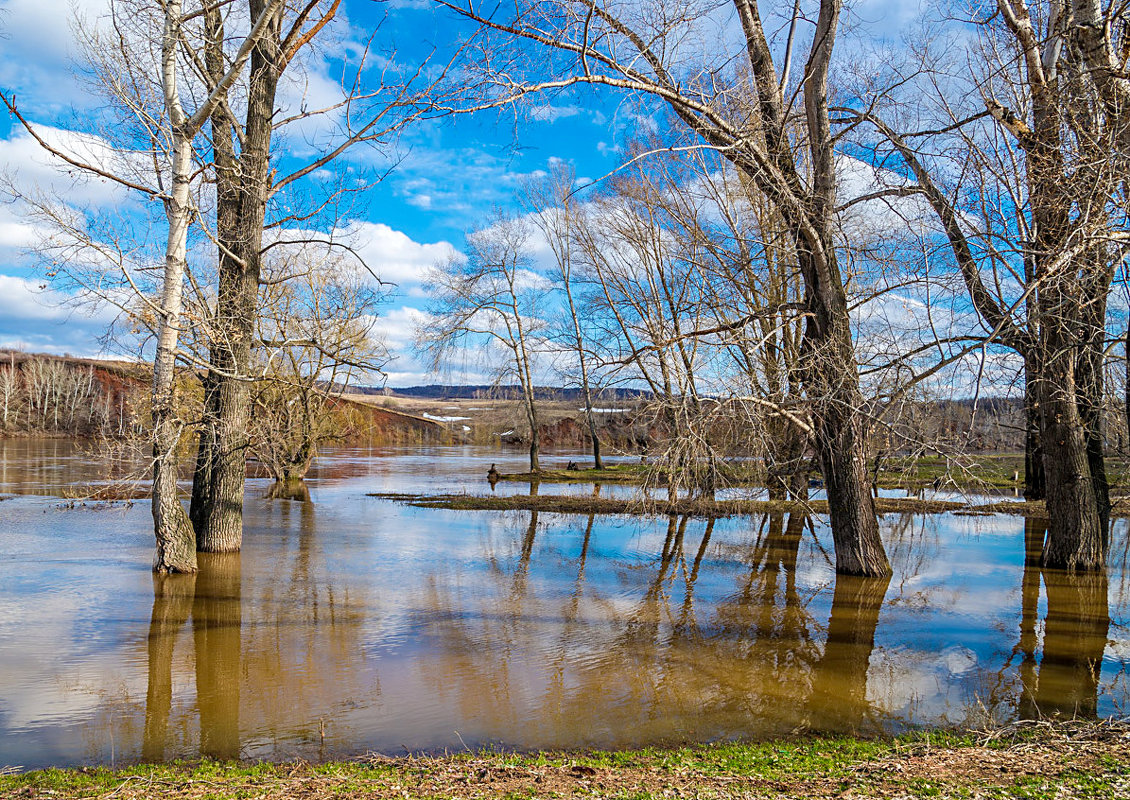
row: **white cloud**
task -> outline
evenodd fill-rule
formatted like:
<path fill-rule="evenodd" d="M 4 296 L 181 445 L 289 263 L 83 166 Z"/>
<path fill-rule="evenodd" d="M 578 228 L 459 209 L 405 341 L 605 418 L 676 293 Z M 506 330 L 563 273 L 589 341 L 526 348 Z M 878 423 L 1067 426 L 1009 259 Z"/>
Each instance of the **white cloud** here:
<path fill-rule="evenodd" d="M 48 152 L 24 130 L 13 128 L 13 137 L 0 140 L 0 170 L 8 175 L 18 190 L 61 197 L 71 204 L 85 204 L 103 207 L 119 206 L 128 199 L 130 192 L 119 184 L 75 168 Z M 94 135 L 48 126 L 36 126 L 36 131 L 49 145 L 79 161 L 127 178 L 144 181 L 148 178 L 145 161 L 138 154 L 116 150 L 104 139 Z"/>
<path fill-rule="evenodd" d="M 74 355 L 91 356 L 102 353 L 103 349 L 98 340 L 105 334 L 117 311 L 108 304 L 76 308 L 68 295 L 23 277 L 0 274 L 0 347 L 58 354 L 69 353 Z"/>
<path fill-rule="evenodd" d="M 357 242 L 356 248 L 376 275 L 383 281 L 404 284 L 418 283 L 424 280 L 426 271 L 435 265 L 460 256 L 454 246 L 445 241 L 430 243 L 419 243 L 407 235 L 383 223 L 355 222 L 345 228 L 346 235 Z"/>
<path fill-rule="evenodd" d="M 10 208 L 0 208 L 0 250 L 10 250 L 20 251 L 32 246 L 38 238 L 38 233 L 34 226 L 10 214 Z"/>
<path fill-rule="evenodd" d="M 557 106 L 550 104 L 541 106 L 535 106 L 530 113 L 533 119 L 552 123 L 558 120 L 573 117 L 582 113 L 582 109 L 578 106 L 570 105 Z"/>
<path fill-rule="evenodd" d="M 840 224 L 849 240 L 855 242 L 884 237 L 897 237 L 909 234 L 924 236 L 940 230 L 936 216 L 926 200 L 920 194 L 903 197 L 891 196 L 860 202 L 846 209 L 840 216 Z M 899 189 L 913 185 L 912 181 L 890 170 L 874 166 L 852 157 L 841 154 L 836 159 L 837 179 L 837 201 L 842 204 L 873 193 L 891 189 Z"/>
<path fill-rule="evenodd" d="M 105 14 L 108 8 L 107 0 L 5 0 L 0 18 L 0 31 L 5 36 L 0 53 L 0 84 L 15 92 L 25 110 L 62 109 L 71 106 L 85 106 L 94 101 L 89 92 L 76 80 L 72 70 L 73 60 L 80 51 L 73 32 L 76 11 L 85 20 L 93 20 Z"/>
<path fill-rule="evenodd" d="M 372 330 L 375 335 L 382 337 L 390 349 L 402 349 L 413 341 L 417 328 L 427 323 L 430 319 L 430 315 L 425 311 L 409 306 L 403 306 L 397 309 L 390 310 L 374 320 Z"/>

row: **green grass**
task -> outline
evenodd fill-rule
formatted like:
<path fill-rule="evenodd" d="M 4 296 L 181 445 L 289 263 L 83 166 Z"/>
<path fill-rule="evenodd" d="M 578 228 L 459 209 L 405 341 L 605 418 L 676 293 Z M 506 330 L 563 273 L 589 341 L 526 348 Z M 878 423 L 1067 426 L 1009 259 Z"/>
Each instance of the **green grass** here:
<path fill-rule="evenodd" d="M 1052 731 L 1022 731 L 981 745 L 973 735 L 947 732 L 916 733 L 895 738 L 815 737 L 749 743 L 733 742 L 679 747 L 605 751 L 511 753 L 486 750 L 449 756 L 330 762 L 316 765 L 203 761 L 142 765 L 120 768 L 49 769 L 0 777 L 0 797 L 109 798 L 162 797 L 185 798 L 303 797 L 312 800 L 346 797 L 398 798 L 529 797 L 571 796 L 654 799 L 689 793 L 702 797 L 776 796 L 834 798 L 849 790 L 858 798 L 903 796 L 959 798 L 1088 798 L 1130 796 L 1130 761 L 1120 735 L 1075 740 Z M 973 774 L 987 751 L 997 752 L 1011 766 L 998 772 Z M 960 772 L 960 764 L 968 765 L 969 775 Z"/>

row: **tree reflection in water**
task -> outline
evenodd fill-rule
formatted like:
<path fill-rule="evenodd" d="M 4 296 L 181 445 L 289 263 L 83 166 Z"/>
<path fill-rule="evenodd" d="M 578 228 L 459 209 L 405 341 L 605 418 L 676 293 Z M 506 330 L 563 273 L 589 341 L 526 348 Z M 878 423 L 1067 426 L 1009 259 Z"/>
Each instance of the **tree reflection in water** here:
<path fill-rule="evenodd" d="M 1021 719 L 1056 717 L 1092 719 L 1097 716 L 1098 688 L 1110 624 L 1109 605 L 1109 581 L 1106 571 L 1075 574 L 1040 568 L 1039 558 L 1046 529 L 1046 521 L 1027 520 L 1025 527 L 1026 560 L 1022 582 L 1022 613 L 1018 649 L 1023 657 L 1020 668 L 1021 692 L 1017 712 Z M 1037 618 L 1041 577 L 1046 591 L 1047 609 L 1044 626 L 1042 650 L 1037 671 L 1036 662 Z"/>
<path fill-rule="evenodd" d="M 239 556 L 203 555 L 200 576 L 156 576 L 149 639 L 149 677 L 143 758 L 190 755 L 196 727 L 175 704 L 172 674 L 191 682 L 192 656 L 173 655 L 177 637 L 191 622 L 193 636 L 179 645 L 194 650 L 200 753 L 219 758 L 315 750 L 321 719 L 331 720 L 329 752 L 344 752 L 359 742 L 386 742 L 385 719 L 396 719 L 398 732 L 417 723 L 424 742 L 441 724 L 474 744 L 616 747 L 648 742 L 784 734 L 801 726 L 828 732 L 892 730 L 918 721 L 871 663 L 889 579 L 833 578 L 803 514 L 769 514 L 752 524 L 672 517 L 619 534 L 595 516 L 569 518 L 534 512 L 497 517 L 463 561 L 429 560 L 401 631 L 410 631 L 412 649 L 366 651 L 380 607 L 366 594 L 349 597 L 342 574 L 327 569 L 310 503 L 276 503 L 263 527 L 283 545 L 268 564 L 247 551 L 241 581 Z M 1015 693 L 1017 660 L 1001 672 L 1008 704 L 1002 716 L 1095 715 L 1099 674 L 1108 626 L 1105 578 L 1076 579 L 1039 570 L 1043 528 L 1031 520 L 1025 528 L 1026 566 L 1022 578 L 1019 658 L 1020 694 Z M 880 653 L 893 670 L 920 668 L 928 676 L 937 655 L 912 634 Z M 904 583 L 916 577 L 918 549 L 937 547 L 934 530 L 906 525 L 896 531 L 907 557 L 893 560 Z M 894 589 L 888 626 L 907 613 Z M 1040 625 L 1040 586 L 1047 583 L 1048 614 Z M 378 675 L 405 691 L 381 696 Z M 1006 608 L 1006 629 L 1015 630 L 1016 608 Z"/>
<path fill-rule="evenodd" d="M 311 502 L 311 496 L 308 484 L 301 477 L 283 480 L 276 480 L 269 488 L 265 496 L 266 499 L 274 499 L 289 500 L 301 502 Z"/>
<path fill-rule="evenodd" d="M 1035 704 L 1042 716 L 1061 716 L 1071 718 L 1095 718 L 1097 711 L 1097 690 L 1110 621 L 1108 606 L 1108 580 L 1106 572 L 1075 575 L 1044 569 L 1044 581 L 1047 594 L 1047 616 L 1045 622 L 1043 649 L 1037 681 Z"/>
<path fill-rule="evenodd" d="M 815 667 L 809 707 L 810 726 L 819 731 L 857 731 L 863 728 L 870 708 L 867 698 L 867 676 L 879 617 L 891 576 L 868 578 L 837 574 L 825 648 Z"/>
<path fill-rule="evenodd" d="M 197 577 L 192 614 L 192 623 L 196 662 L 197 701 L 201 727 L 200 746 L 201 755 L 219 759 L 237 759 L 240 751 L 239 728 L 242 606 L 240 553 L 198 553 L 200 571 Z"/>
<path fill-rule="evenodd" d="M 242 607 L 240 553 L 199 553 L 200 572 L 195 575 L 154 575 L 154 601 L 148 640 L 149 665 L 145 725 L 142 756 L 145 761 L 160 761 L 164 757 L 173 692 L 172 677 L 173 654 L 178 636 L 191 615 L 195 658 L 196 690 L 200 729 L 200 755 L 221 759 L 238 758 L 240 753 L 239 726 Z"/>
<path fill-rule="evenodd" d="M 154 599 L 148 637 L 148 682 L 142 757 L 147 762 L 163 761 L 172 699 L 172 667 L 174 647 L 179 633 L 186 623 L 194 599 L 196 575 L 166 574 L 154 573 L 153 577 Z"/>
<path fill-rule="evenodd" d="M 1034 719 L 1039 717 L 1035 704 L 1038 635 L 1037 630 L 1037 618 L 1041 581 L 1040 560 L 1047 528 L 1047 521 L 1028 517 L 1025 521 L 1024 536 L 1025 558 L 1021 582 L 1021 613 L 1020 636 L 1017 648 L 1021 657 L 1020 670 L 1021 691 L 1017 711 L 1019 717 L 1023 719 Z"/>

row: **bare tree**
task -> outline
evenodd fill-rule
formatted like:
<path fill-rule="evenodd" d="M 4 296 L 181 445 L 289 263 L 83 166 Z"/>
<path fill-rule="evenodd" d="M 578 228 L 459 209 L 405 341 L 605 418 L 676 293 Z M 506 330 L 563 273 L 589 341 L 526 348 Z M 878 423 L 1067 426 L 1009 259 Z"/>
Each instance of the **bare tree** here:
<path fill-rule="evenodd" d="M 574 228 L 577 213 L 574 195 L 575 171 L 561 163 L 555 163 L 546 177 L 538 181 L 531 181 L 523 191 L 523 203 L 532 221 L 550 246 L 556 266 L 555 279 L 564 298 L 567 317 L 564 339 L 578 370 L 585 418 L 592 444 L 594 469 L 603 469 L 602 449 L 593 404 L 593 387 L 592 350 L 588 344 L 579 307 L 577 265 L 574 250 Z"/>
<path fill-rule="evenodd" d="M 280 8 L 252 54 L 243 120 L 238 120 L 226 104 L 216 108 L 211 120 L 211 141 L 216 183 L 215 240 L 218 258 L 215 307 L 210 312 L 210 336 L 203 423 L 200 432 L 190 512 L 201 550 L 216 552 L 239 550 L 242 539 L 242 508 L 246 458 L 249 445 L 250 386 L 254 376 L 255 327 L 265 252 L 276 243 L 264 238 L 264 231 L 313 220 L 360 188 L 339 188 L 318 195 L 313 203 L 302 203 L 297 194 L 304 178 L 329 167 L 350 148 L 363 143 L 386 143 L 395 131 L 432 109 L 430 97 L 447 80 L 446 67 L 433 70 L 426 60 L 396 76 L 382 75 L 382 85 L 367 88 L 363 73 L 369 62 L 366 50 L 350 83 L 343 82 L 342 100 L 324 109 L 301 109 L 290 115 L 280 114 L 278 92 L 282 77 L 298 63 L 298 56 L 337 14 L 341 0 L 309 0 Z M 310 160 L 285 174 L 276 174 L 273 147 L 287 125 L 318 116 L 341 114 L 337 135 L 322 145 Z M 202 57 L 195 58 L 203 83 L 212 86 L 226 61 L 223 11 L 216 5 L 205 15 L 206 38 Z M 266 0 L 247 0 L 250 13 L 256 15 Z"/>
<path fill-rule="evenodd" d="M 15 405 L 22 383 L 19 373 L 13 362 L 12 364 L 0 367 L 0 402 L 2 402 L 2 410 L 0 418 L 0 423 L 6 430 L 9 425 L 9 418 L 15 416 Z"/>
<path fill-rule="evenodd" d="M 691 335 L 703 327 L 709 302 L 708 285 L 703 274 L 690 266 L 674 232 L 665 223 L 664 204 L 660 197 L 667 189 L 666 184 L 654 182 L 645 174 L 618 175 L 607 190 L 587 206 L 575 225 L 578 248 L 592 275 L 596 290 L 592 303 L 605 319 L 604 351 L 618 373 L 637 374 L 651 391 L 653 412 L 667 435 L 667 447 L 655 465 L 673 500 L 680 488 L 710 491 L 716 487 L 719 454 L 709 431 L 709 421 L 701 388 L 707 349 L 704 339 Z"/>
<path fill-rule="evenodd" d="M 334 189 L 301 203 L 303 181 L 354 145 L 381 140 L 424 110 L 417 82 L 426 89 L 446 79 L 445 68 L 424 75 L 424 64 L 408 70 L 398 66 L 392 84 L 367 89 L 368 54 L 361 54 L 353 81 L 344 81 L 342 100 L 325 109 L 301 108 L 282 116 L 277 98 L 280 79 L 336 15 L 340 2 L 315 0 L 293 6 L 274 0 L 155 7 L 146 0 L 116 0 L 110 11 L 109 30 L 83 26 L 90 72 L 109 99 L 109 113 L 117 123 L 106 130 L 104 160 L 57 144 L 20 116 L 29 134 L 67 166 L 163 202 L 167 232 L 163 269 L 155 287 L 145 265 L 147 232 L 133 220 L 120 228 L 96 225 L 87 211 L 24 193 L 21 198 L 54 232 L 39 248 L 52 265 L 49 274 L 70 277 L 88 296 L 120 306 L 134 329 L 150 332 L 154 340 L 155 519 L 159 569 L 193 569 L 187 549 L 231 550 L 240 548 L 249 382 L 255 377 L 251 358 L 264 252 L 287 234 L 264 241 L 265 225 L 287 230 L 324 218 L 326 208 L 339 207 L 343 192 Z M 186 426 L 174 416 L 175 366 L 178 359 L 209 367 L 202 452 L 191 517 L 198 530 L 190 533 L 176 497 L 174 453 Z M 310 161 L 283 175 L 275 174 L 271 146 L 277 128 L 320 115 L 333 116 L 333 132 Z M 189 230 L 212 243 L 219 257 L 213 290 L 207 262 L 190 265 Z M 303 231 L 297 237 L 332 239 L 334 234 Z M 204 358 L 191 346 L 203 342 L 211 352 Z M 268 220 L 266 214 L 273 201 L 279 212 Z M 3 97 L 10 110 L 19 115 L 11 97 Z"/>
<path fill-rule="evenodd" d="M 539 472 L 539 421 L 535 382 L 546 324 L 542 300 L 550 286 L 545 277 L 534 271 L 529 249 L 530 230 L 524 220 L 498 215 L 492 224 L 467 236 L 468 252 L 466 260 L 452 259 L 433 270 L 426 285 L 433 298 L 429 305 L 430 318 L 417 332 L 417 342 L 429 356 L 434 368 L 448 361 L 455 349 L 481 349 L 498 348 L 505 356 L 499 377 L 515 379 L 521 389 L 523 407 L 530 433 L 529 464 L 531 472 Z"/>
<path fill-rule="evenodd" d="M 388 360 L 385 348 L 371 336 L 380 295 L 367 275 L 352 262 L 330 253 L 319 259 L 317 253 L 300 252 L 290 257 L 268 261 L 268 276 L 302 271 L 302 278 L 285 281 L 268 281 L 262 310 L 258 311 L 258 357 L 267 360 L 251 393 L 254 410 L 250 427 L 251 450 L 270 471 L 276 482 L 271 497 L 305 497 L 303 480 L 323 443 L 342 437 L 350 422 L 348 413 L 339 400 L 342 389 L 356 379 L 379 369 Z"/>
<path fill-rule="evenodd" d="M 484 85 L 490 101 L 586 83 L 628 91 L 664 102 L 700 142 L 716 149 L 753 183 L 777 211 L 794 246 L 805 288 L 806 322 L 801 373 L 812 404 L 814 444 L 825 477 L 838 572 L 881 576 L 890 570 L 878 531 L 866 462 L 865 422 L 847 299 L 837 251 L 836 152 L 829 110 L 829 74 L 843 0 L 819 0 L 808 56 L 798 83 L 792 81 L 793 37 L 801 21 L 799 5 L 795 7 L 786 53 L 779 66 L 764 29 L 759 2 L 734 0 L 733 13 L 743 33 L 740 53 L 691 54 L 679 43 L 689 38 L 705 40 L 718 12 L 717 6 L 669 7 L 662 2 L 626 4 L 558 0 L 552 3 L 518 3 L 512 13 L 481 14 L 476 5 L 437 0 L 440 5 L 534 48 L 536 64 L 516 63 L 501 43 L 484 53 Z M 539 64 L 557 74 L 537 73 Z"/>
<path fill-rule="evenodd" d="M 1099 62 L 1110 64 L 1111 42 L 1096 62 L 1083 45 L 1092 29 L 1061 2 L 1028 3 L 1023 0 L 1000 0 L 990 12 L 973 18 L 980 36 L 977 66 L 964 95 L 980 101 L 980 109 L 951 102 L 942 79 L 933 80 L 948 118 L 931 130 L 898 131 L 877 109 L 843 109 L 843 113 L 874 125 L 896 156 L 907 165 L 917 184 L 898 187 L 901 192 L 920 191 L 939 218 L 972 304 L 993 340 L 1013 349 L 1024 358 L 1028 427 L 1026 495 L 1039 497 L 1044 479 L 1050 523 L 1044 557 L 1047 566 L 1088 570 L 1103 566 L 1110 505 L 1103 450 L 1104 367 L 1107 300 L 1117 263 L 1123 258 L 1127 237 L 1112 220 L 1127 173 L 1120 148 L 1130 135 L 1120 106 L 1107 104 L 1103 92 L 1112 89 Z M 954 174 L 932 154 L 946 138 L 957 141 L 969 183 L 949 184 L 941 177 Z M 1123 36 L 1112 9 L 1101 24 Z M 1017 288 L 1007 297 L 1000 287 L 1009 282 Z"/>

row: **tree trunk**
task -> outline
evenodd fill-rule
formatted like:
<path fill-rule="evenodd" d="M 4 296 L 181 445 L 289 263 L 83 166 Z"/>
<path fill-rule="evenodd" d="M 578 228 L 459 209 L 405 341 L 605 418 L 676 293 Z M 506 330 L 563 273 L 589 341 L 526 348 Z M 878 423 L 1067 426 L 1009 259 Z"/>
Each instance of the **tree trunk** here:
<path fill-rule="evenodd" d="M 220 275 L 216 325 L 218 336 L 211 349 L 216 395 L 210 413 L 214 418 L 215 431 L 206 444 L 214 449 L 208 460 L 211 469 L 200 477 L 211 485 L 200 493 L 206 504 L 201 511 L 198 549 L 208 552 L 230 552 L 239 550 L 242 543 L 242 519 L 249 422 L 251 361 L 257 309 L 264 218 L 270 187 L 270 151 L 276 93 L 279 79 L 280 15 L 276 13 L 251 52 L 251 77 L 244 137 L 239 157 L 238 211 L 234 225 L 235 240 L 221 242 Z M 254 18 L 265 12 L 264 0 L 252 0 L 249 7 Z"/>
<path fill-rule="evenodd" d="M 1049 529 L 1043 557 L 1044 567 L 1073 571 L 1101 569 L 1105 563 L 1102 520 L 1090 469 L 1087 436 L 1080 414 L 1076 388 L 1074 353 L 1062 336 L 1064 324 L 1055 321 L 1042 325 L 1043 351 L 1046 358 L 1038 386 L 1041 415 L 1041 437 L 1047 486 L 1046 506 L 1049 518 Z"/>
<path fill-rule="evenodd" d="M 531 437 L 529 451 L 529 464 L 530 472 L 535 473 L 540 472 L 540 463 L 539 459 L 540 447 L 540 440 L 538 418 L 534 401 L 532 396 L 533 388 L 531 387 L 528 391 L 530 396 L 527 397 L 526 404 L 527 419 L 530 430 Z"/>
<path fill-rule="evenodd" d="M 1105 468 L 1105 452 L 1103 428 L 1103 416 L 1105 388 L 1103 369 L 1105 357 L 1105 327 L 1107 308 L 1107 288 L 1111 284 L 1102 266 L 1093 264 L 1088 274 L 1100 276 L 1099 286 L 1093 286 L 1083 299 L 1081 313 L 1082 333 L 1076 366 L 1077 396 L 1080 418 L 1084 429 L 1088 464 L 1100 521 L 1104 553 L 1107 543 L 1111 507 L 1108 478 Z"/>
<path fill-rule="evenodd" d="M 189 518 L 198 536 L 203 532 L 209 511 L 212 505 L 212 473 L 218 446 L 216 439 L 217 431 L 216 409 L 218 392 L 214 373 L 209 370 L 202 378 L 203 396 L 203 406 L 189 511 Z"/>
<path fill-rule="evenodd" d="M 161 573 L 197 571 L 195 534 L 178 496 L 178 448 L 182 426 L 176 418 L 175 363 L 182 305 L 183 282 L 186 266 L 187 234 L 191 210 L 189 196 L 192 165 L 191 141 L 175 130 L 172 160 L 173 195 L 165 202 L 169 228 L 152 390 L 153 454 L 152 511 L 156 544 L 154 570 Z M 167 100 L 178 104 L 173 67 L 170 63 L 165 76 Z M 167 32 L 174 43 L 165 47 L 175 50 L 176 38 Z"/>
<path fill-rule="evenodd" d="M 865 439 L 861 415 L 863 400 L 859 387 L 845 294 L 831 250 L 825 247 L 826 260 L 821 264 L 811 252 L 802 253 L 801 262 L 806 278 L 806 306 L 810 315 L 806 326 L 802 355 L 808 395 L 813 399 L 814 444 L 823 471 L 836 557 L 836 572 L 842 574 L 880 577 L 891 572 L 879 532 L 866 461 Z"/>
<path fill-rule="evenodd" d="M 808 395 L 812 398 L 816 448 L 823 469 L 836 557 L 836 573 L 865 576 L 885 576 L 891 571 L 880 536 L 867 468 L 863 407 L 846 293 L 836 254 L 836 158 L 828 105 L 828 72 L 842 3 L 837 0 L 822 0 L 803 86 L 803 94 L 812 167 L 811 190 L 804 209 L 789 209 L 796 251 L 805 287 L 805 303 L 808 314 L 802 347 Z"/>
<path fill-rule="evenodd" d="M 1025 425 L 1025 447 L 1024 498 L 1029 501 L 1044 500 L 1046 495 L 1046 481 L 1044 472 L 1043 453 L 1040 444 L 1040 417 L 1039 398 L 1037 390 L 1038 382 L 1038 367 L 1035 355 L 1030 353 L 1025 355 L 1025 382 L 1024 403 Z"/>
<path fill-rule="evenodd" d="M 248 440 L 247 431 L 249 396 L 249 388 L 246 381 L 214 373 L 217 384 L 214 441 L 207 471 L 208 487 L 200 492 L 208 501 L 201 509 L 197 546 L 200 551 L 217 553 L 238 551 L 242 544 L 242 516 Z M 234 360 L 225 359 L 235 370 Z"/>
<path fill-rule="evenodd" d="M 211 368 L 217 365 L 222 357 L 214 341 L 210 353 L 210 367 L 203 377 L 203 408 L 189 516 L 199 536 L 205 529 L 213 503 L 213 473 L 218 453 L 219 391 L 216 374 Z M 209 119 L 216 190 L 216 239 L 227 246 L 235 242 L 238 217 L 239 192 L 236 159 L 233 139 L 234 126 L 223 103 L 219 103 Z M 205 8 L 205 65 L 211 80 L 218 81 L 225 70 L 223 13 L 219 6 L 212 5 Z M 231 255 L 220 250 L 219 261 L 222 273 Z M 213 325 L 220 323 L 217 319 L 212 321 Z"/>

